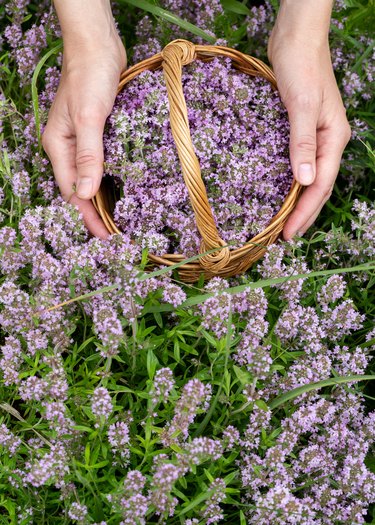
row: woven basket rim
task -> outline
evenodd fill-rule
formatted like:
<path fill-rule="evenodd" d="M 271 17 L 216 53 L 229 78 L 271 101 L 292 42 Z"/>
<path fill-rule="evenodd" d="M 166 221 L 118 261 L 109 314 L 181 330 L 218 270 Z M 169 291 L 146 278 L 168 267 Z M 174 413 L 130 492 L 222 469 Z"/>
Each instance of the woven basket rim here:
<path fill-rule="evenodd" d="M 258 59 L 226 46 L 196 45 L 186 40 L 179 39 L 171 42 L 160 52 L 132 66 L 121 74 L 118 89 L 118 95 L 127 83 L 144 71 L 151 71 L 163 68 L 169 99 L 171 128 L 181 165 L 183 176 L 187 186 L 198 229 L 202 238 L 200 254 L 204 254 L 197 260 L 180 265 L 178 269 L 179 276 L 183 281 L 192 282 L 197 281 L 202 272 L 206 280 L 216 275 L 226 277 L 242 273 L 248 269 L 254 262 L 262 256 L 269 245 L 274 243 L 281 233 L 287 219 L 297 202 L 302 188 L 300 184 L 294 179 L 281 207 L 264 230 L 249 240 L 241 247 L 232 249 L 220 238 L 211 209 L 205 187 L 201 176 L 199 162 L 196 156 L 190 134 L 186 104 L 182 89 L 181 75 L 183 66 L 197 60 L 209 61 L 217 57 L 229 57 L 236 69 L 251 76 L 261 76 L 271 83 L 273 88 L 277 89 L 275 76 L 271 68 Z M 101 187 L 93 200 L 94 205 L 110 234 L 121 232 L 113 220 L 105 193 Z M 166 254 L 159 256 L 148 254 L 149 259 L 153 264 L 171 266 L 187 259 L 183 254 Z"/>

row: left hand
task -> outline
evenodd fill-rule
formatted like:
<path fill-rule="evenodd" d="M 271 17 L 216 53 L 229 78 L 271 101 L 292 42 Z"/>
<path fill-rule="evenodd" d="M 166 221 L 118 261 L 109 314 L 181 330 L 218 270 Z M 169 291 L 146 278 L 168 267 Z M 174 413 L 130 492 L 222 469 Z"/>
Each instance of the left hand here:
<path fill-rule="evenodd" d="M 63 32 L 64 47 L 63 64 L 60 83 L 48 117 L 48 121 L 42 136 L 43 146 L 51 161 L 55 177 L 62 196 L 66 201 L 78 206 L 86 226 L 92 234 L 103 239 L 107 239 L 110 234 L 95 209 L 91 199 L 97 192 L 102 181 L 104 156 L 103 147 L 103 133 L 106 120 L 112 109 L 115 99 L 121 72 L 126 66 L 126 51 L 117 32 L 112 16 L 109 0 L 86 0 L 78 2 L 74 0 L 54 0 Z"/>

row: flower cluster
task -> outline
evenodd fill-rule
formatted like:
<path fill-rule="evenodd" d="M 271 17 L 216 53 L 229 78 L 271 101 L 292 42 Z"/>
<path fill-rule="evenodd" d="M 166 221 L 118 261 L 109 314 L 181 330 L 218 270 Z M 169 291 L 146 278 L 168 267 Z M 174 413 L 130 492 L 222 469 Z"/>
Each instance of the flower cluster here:
<path fill-rule="evenodd" d="M 265 80 L 252 78 L 233 69 L 229 59 L 215 59 L 208 63 L 195 62 L 183 70 L 183 88 L 187 103 L 192 138 L 219 233 L 224 240 L 234 246 L 239 246 L 265 227 L 280 207 L 290 187 L 292 178 L 288 155 L 288 119 L 277 94 Z M 106 175 L 113 177 L 121 194 L 114 211 L 115 223 L 125 232 L 153 253 L 182 252 L 186 257 L 198 253 L 200 239 L 170 128 L 167 91 L 160 71 L 146 71 L 130 82 L 118 97 L 109 119 L 104 141 L 105 145 Z"/>
<path fill-rule="evenodd" d="M 88 514 L 88 511 L 86 506 L 76 502 L 73 502 L 68 512 L 68 515 L 70 519 L 76 522 L 80 523 L 84 523 L 86 518 Z"/>
<path fill-rule="evenodd" d="M 39 17 L 38 23 L 34 23 L 30 28 L 23 30 L 22 24 L 28 15 L 28 7 L 29 1 L 15 0 L 11 0 L 7 5 L 7 14 L 11 22 L 6 28 L 4 32 L 5 41 L 11 50 L 12 57 L 14 58 L 17 65 L 17 71 L 21 81 L 21 85 L 25 84 L 30 81 L 32 75 L 35 67 L 40 59 L 42 51 L 47 47 L 47 33 L 55 36 L 60 36 L 60 32 L 55 11 L 49 6 L 42 2 L 39 7 L 38 11 Z"/>
<path fill-rule="evenodd" d="M 201 404 L 203 410 L 207 410 L 211 396 L 211 385 L 207 384 L 203 384 L 199 379 L 191 379 L 183 387 L 180 399 L 177 402 L 175 408 L 175 414 L 171 422 L 169 422 L 163 430 L 161 437 L 162 442 L 166 445 L 175 442 L 180 434 L 185 441 L 188 437 L 189 426 L 194 420 Z"/>
<path fill-rule="evenodd" d="M 125 464 L 128 460 L 130 455 L 129 447 L 128 449 L 130 439 L 129 432 L 129 425 L 125 422 L 121 421 L 111 425 L 108 430 L 108 440 L 112 448 L 112 452 L 115 454 L 118 453 Z"/>
<path fill-rule="evenodd" d="M 217 478 L 208 486 L 208 491 L 212 492 L 211 496 L 207 500 L 205 509 L 203 513 L 203 517 L 206 521 L 204 522 L 208 525 L 212 523 L 216 523 L 224 519 L 224 515 L 219 505 L 223 501 L 225 497 L 225 490 L 226 486 L 224 480 Z"/>
<path fill-rule="evenodd" d="M 5 424 L 1 424 L 0 429 L 0 446 L 5 447 L 10 455 L 14 455 L 21 443 L 21 440 L 17 437 L 7 428 Z"/>
<path fill-rule="evenodd" d="M 353 203 L 352 210 L 351 231 L 347 232 L 340 228 L 328 232 L 325 237 L 325 248 L 321 250 L 317 253 L 317 258 L 321 259 L 322 264 L 325 264 L 327 260 L 332 260 L 338 262 L 342 260 L 346 260 L 348 265 L 352 265 L 364 263 L 374 258 L 375 250 L 375 205 L 373 201 L 369 203 L 365 201 L 361 202 L 356 198 Z"/>
<path fill-rule="evenodd" d="M 91 409 L 93 413 L 97 418 L 101 418 L 108 419 L 113 409 L 111 397 L 108 391 L 105 387 L 97 387 L 94 391 L 91 400 Z"/>
<path fill-rule="evenodd" d="M 169 368 L 160 368 L 156 373 L 154 379 L 153 386 L 150 392 L 152 399 L 153 405 L 156 405 L 160 401 L 165 403 L 168 399 L 170 393 L 175 384 L 172 370 Z"/>
<path fill-rule="evenodd" d="M 373 416 L 366 416 L 358 396 L 346 393 L 339 387 L 336 392 L 336 398 L 331 401 L 323 399 L 302 404 L 300 408 L 282 421 L 282 431 L 278 436 L 274 445 L 268 449 L 264 457 L 250 449 L 241 453 L 241 472 L 243 485 L 248 488 L 248 499 L 255 502 L 255 509 L 249 512 L 249 523 L 267 524 L 271 515 L 274 523 L 283 524 L 331 524 L 335 522 L 348 524 L 362 523 L 368 504 L 374 501 L 375 476 L 366 466 L 364 461 L 370 447 L 374 440 L 374 433 L 371 427 Z M 315 481 L 311 484 L 303 482 L 308 478 Z M 273 431 L 272 427 L 266 432 L 270 435 Z"/>
<path fill-rule="evenodd" d="M 368 271 L 346 276 L 288 281 L 288 277 L 333 265 L 348 266 L 372 260 L 375 254 L 374 207 L 369 201 L 354 201 L 350 219 L 305 250 L 306 241 L 274 245 L 250 274 L 229 281 L 215 277 L 203 289 L 211 298 L 190 309 L 183 306 L 188 295 L 203 292 L 182 286 L 168 277 L 147 278 L 137 266 L 144 249 L 158 254 L 171 250 L 193 256 L 200 241 L 170 130 L 166 92 L 160 72 L 144 73 L 130 83 L 119 98 L 106 130 L 106 172 L 121 191 L 114 216 L 126 233 L 104 240 L 90 238 L 76 208 L 55 197 L 57 189 L 48 160 L 41 154 L 29 86 L 34 67 L 59 31 L 48 1 L 12 0 L 0 3 L 2 76 L 11 71 L 11 82 L 1 82 L 0 99 L 1 164 L 0 227 L 0 345 L 2 492 L 10 505 L 2 510 L 12 512 L 19 523 L 37 522 L 43 512 L 46 520 L 68 520 L 79 523 L 142 525 L 155 520 L 161 524 L 180 519 L 189 524 L 239 521 L 238 499 L 248 524 L 363 525 L 370 505 L 374 503 L 375 481 L 370 459 L 375 439 L 375 414 L 367 412 L 358 383 L 307 392 L 271 411 L 268 404 L 283 392 L 334 376 L 363 375 L 371 362 L 374 334 L 365 318 Z M 226 59 L 193 64 L 184 69 L 183 82 L 194 145 L 220 235 L 235 247 L 263 228 L 280 205 L 290 185 L 286 113 L 267 83 L 235 72 Z M 333 62 L 356 137 L 368 134 L 366 121 L 374 72 L 372 44 L 364 30 L 352 47 L 345 16 L 340 15 L 331 37 Z M 164 0 L 158 4 L 222 40 L 224 27 L 231 24 L 230 38 L 248 53 L 265 58 L 265 42 L 276 15 L 269 0 L 250 8 L 232 24 L 219 0 L 184 2 L 180 0 Z M 171 24 L 145 16 L 135 30 L 138 44 L 129 53 L 133 63 L 158 51 L 175 37 L 204 42 Z M 60 80 L 61 55 L 50 56 L 38 79 L 41 132 Z M 356 177 L 367 177 L 354 145 L 342 163 L 351 186 Z M 146 363 L 148 349 L 152 348 L 158 369 L 152 378 Z M 180 511 L 205 490 L 205 498 L 181 518 Z M 258 277 L 283 279 L 277 285 L 259 289 Z M 159 300 L 174 306 L 174 314 L 159 314 Z M 103 510 L 101 517 L 89 503 L 94 493 Z M 240 293 L 230 293 L 230 285 L 249 285 Z M 222 368 L 224 346 L 229 354 L 226 368 Z M 173 340 L 179 343 L 178 355 L 170 351 Z M 191 347 L 200 359 L 189 358 Z M 345 13 L 344 0 L 336 4 Z"/>

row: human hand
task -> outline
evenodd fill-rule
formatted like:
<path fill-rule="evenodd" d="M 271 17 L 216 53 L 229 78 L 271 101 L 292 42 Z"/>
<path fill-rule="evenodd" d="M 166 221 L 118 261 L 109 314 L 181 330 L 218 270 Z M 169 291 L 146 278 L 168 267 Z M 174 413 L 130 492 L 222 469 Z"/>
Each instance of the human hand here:
<path fill-rule="evenodd" d="M 84 8 L 85 1 L 76 2 L 76 6 L 68 6 L 76 0 L 61 0 L 61 7 L 59 11 L 59 2 L 55 2 L 63 32 L 64 50 L 62 73 L 58 91 L 49 113 L 47 124 L 42 137 L 43 146 L 51 161 L 57 183 L 64 200 L 78 206 L 87 227 L 92 234 L 101 238 L 107 238 L 109 233 L 90 200 L 98 191 L 103 173 L 103 131 L 106 119 L 111 112 L 116 95 L 120 73 L 126 66 L 126 52 L 114 26 L 112 17 L 108 10 L 109 4 L 96 0 L 85 0 L 91 2 L 86 13 L 73 11 L 77 7 Z M 73 24 L 70 18 L 74 12 L 78 26 Z M 86 34 L 82 29 L 82 23 L 89 29 L 90 34 Z"/>
<path fill-rule="evenodd" d="M 275 26 L 271 34 L 268 46 L 268 56 L 274 70 L 281 98 L 288 112 L 290 124 L 290 156 L 293 173 L 296 180 L 306 187 L 284 228 L 283 235 L 286 240 L 292 238 L 296 233 L 303 234 L 313 223 L 331 194 L 339 169 L 342 153 L 351 135 L 344 108 L 334 75 L 331 62 L 328 40 L 328 33 L 332 2 L 328 0 L 319 0 L 319 6 L 315 0 L 283 0 Z"/>

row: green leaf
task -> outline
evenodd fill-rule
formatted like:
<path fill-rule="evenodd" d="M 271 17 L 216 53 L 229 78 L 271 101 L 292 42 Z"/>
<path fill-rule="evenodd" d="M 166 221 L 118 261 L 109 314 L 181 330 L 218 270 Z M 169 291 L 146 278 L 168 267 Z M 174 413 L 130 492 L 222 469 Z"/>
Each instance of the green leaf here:
<path fill-rule="evenodd" d="M 157 358 L 151 349 L 148 350 L 147 359 L 147 368 L 148 374 L 150 379 L 153 380 L 155 374 L 156 368 L 159 363 L 158 359 Z"/>
<path fill-rule="evenodd" d="M 79 353 L 83 351 L 85 347 L 91 343 L 91 342 L 95 340 L 95 337 L 93 336 L 88 338 L 79 346 L 79 347 L 77 351 Z"/>
<path fill-rule="evenodd" d="M 181 476 L 178 481 L 185 490 L 187 487 L 187 481 L 185 477 Z"/>
<path fill-rule="evenodd" d="M 214 479 L 214 478 L 211 473 L 210 473 L 208 469 L 205 468 L 204 471 L 210 483 L 212 483 Z"/>
<path fill-rule="evenodd" d="M 242 385 L 251 384 L 253 380 L 251 374 L 247 371 L 242 370 L 241 368 L 235 365 L 233 365 L 233 369 L 235 373 L 236 376 Z"/>
<path fill-rule="evenodd" d="M 134 6 L 161 18 L 170 23 L 178 26 L 187 31 L 193 34 L 202 38 L 213 45 L 216 42 L 217 38 L 207 33 L 203 30 L 187 21 L 168 11 L 145 0 L 120 0 L 120 3 L 123 2 Z"/>
<path fill-rule="evenodd" d="M 104 460 L 100 462 L 90 466 L 91 469 L 97 469 L 102 468 L 108 465 L 109 464 L 109 460 Z"/>
<path fill-rule="evenodd" d="M 224 481 L 225 485 L 229 485 L 238 475 L 238 471 L 237 470 L 228 474 L 224 479 Z"/>
<path fill-rule="evenodd" d="M 41 148 L 40 118 L 39 113 L 39 107 L 38 96 L 37 83 L 38 77 L 43 67 L 46 62 L 52 55 L 57 54 L 61 50 L 63 45 L 61 40 L 58 44 L 51 49 L 41 58 L 36 67 L 33 73 L 31 84 L 31 88 L 32 102 L 35 120 L 35 126 L 38 140 L 39 148 Z"/>
<path fill-rule="evenodd" d="M 85 462 L 88 467 L 90 463 L 90 445 L 89 441 L 86 445 L 85 450 L 85 455 L 84 453 L 85 458 Z"/>
<path fill-rule="evenodd" d="M 204 492 L 198 495 L 190 504 L 185 507 L 179 512 L 176 514 L 178 517 L 183 515 L 195 508 L 198 505 L 204 501 L 208 498 L 213 494 L 214 490 L 209 490 L 206 492 Z"/>
<path fill-rule="evenodd" d="M 82 425 L 74 425 L 72 428 L 72 429 L 90 433 L 94 430 L 89 427 Z"/>
<path fill-rule="evenodd" d="M 181 359 L 180 354 L 180 348 L 179 341 L 176 339 L 174 342 L 174 357 L 177 362 L 180 362 Z"/>
<path fill-rule="evenodd" d="M 157 323 L 160 328 L 163 328 L 163 319 L 160 313 L 161 312 L 154 312 L 154 317 Z M 159 306 L 162 307 L 162 305 Z"/>
<path fill-rule="evenodd" d="M 263 400 L 260 399 L 255 401 L 255 405 L 256 405 L 261 409 L 267 412 L 269 409 L 268 405 L 266 404 L 264 400 Z"/>
<path fill-rule="evenodd" d="M 11 522 L 12 524 L 16 524 L 16 507 L 14 502 L 8 499 L 5 500 L 0 502 L 0 507 L 2 507 L 6 509 L 7 510 L 12 521 Z"/>
<path fill-rule="evenodd" d="M 240 510 L 240 525 L 247 525 L 247 522 L 244 514 L 242 510 Z"/>
<path fill-rule="evenodd" d="M 175 487 L 173 489 L 174 494 L 179 497 L 183 501 L 188 503 L 189 502 L 189 498 L 183 493 Z"/>
<path fill-rule="evenodd" d="M 221 4 L 225 11 L 230 12 L 237 14 L 244 15 L 249 15 L 251 12 L 249 8 L 245 5 L 237 0 L 221 0 Z"/>
<path fill-rule="evenodd" d="M 328 386 L 334 386 L 339 384 L 343 384 L 353 382 L 368 380 L 375 380 L 375 375 L 355 375 L 351 376 L 344 376 L 332 378 L 309 384 L 298 387 L 277 397 L 269 404 L 269 408 L 272 410 L 279 407 L 286 402 L 296 398 L 304 393 L 319 389 Z"/>
<path fill-rule="evenodd" d="M 207 331 L 203 330 L 201 332 L 206 340 L 212 347 L 216 348 L 217 342 L 217 340 L 210 334 Z"/>

